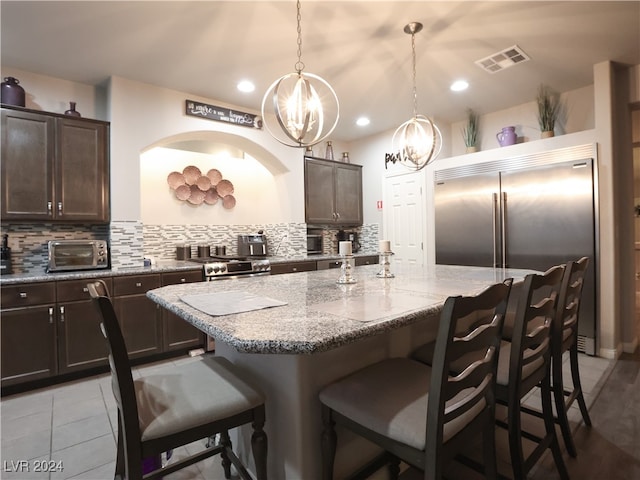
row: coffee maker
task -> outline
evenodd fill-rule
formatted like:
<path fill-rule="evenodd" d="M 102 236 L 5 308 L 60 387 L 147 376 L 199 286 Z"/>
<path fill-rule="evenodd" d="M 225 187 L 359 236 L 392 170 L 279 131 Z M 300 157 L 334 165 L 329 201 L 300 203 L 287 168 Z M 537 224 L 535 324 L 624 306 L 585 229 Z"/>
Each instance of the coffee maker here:
<path fill-rule="evenodd" d="M 352 241 L 352 249 L 353 253 L 357 253 L 360 250 L 361 246 L 358 239 L 358 233 L 354 231 L 349 231 L 339 230 L 336 236 L 338 242 L 343 241 Z"/>

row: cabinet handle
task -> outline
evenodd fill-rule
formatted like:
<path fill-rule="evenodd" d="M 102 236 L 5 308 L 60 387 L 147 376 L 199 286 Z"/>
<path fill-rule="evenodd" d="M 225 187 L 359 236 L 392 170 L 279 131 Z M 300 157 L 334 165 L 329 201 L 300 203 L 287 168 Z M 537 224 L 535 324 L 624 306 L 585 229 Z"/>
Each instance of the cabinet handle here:
<path fill-rule="evenodd" d="M 19 292 L 19 297 L 22 299 L 26 299 L 28 296 L 26 292 Z"/>
<path fill-rule="evenodd" d="M 63 209 L 62 206 L 62 202 L 58 202 L 58 213 L 61 214 L 62 214 Z"/>
<path fill-rule="evenodd" d="M 297 272 L 297 268 L 295 267 L 293 267 L 292 270 L 293 272 Z"/>
<path fill-rule="evenodd" d="M 83 293 L 87 293 L 88 292 L 88 288 L 87 287 L 83 287 Z"/>
<path fill-rule="evenodd" d="M 186 279 L 185 278 L 181 278 L 180 281 L 181 283 L 185 283 L 186 281 Z"/>
<path fill-rule="evenodd" d="M 60 321 L 63 322 L 65 321 L 64 314 L 65 316 L 65 308 L 66 307 L 62 306 L 60 308 Z"/>
<path fill-rule="evenodd" d="M 53 202 L 49 201 L 47 203 L 47 211 L 49 214 L 52 213 L 52 203 Z"/>
<path fill-rule="evenodd" d="M 142 283 L 140 282 L 136 282 L 135 286 L 137 287 L 141 287 L 142 285 Z"/>
<path fill-rule="evenodd" d="M 54 309 L 55 308 L 51 307 L 49 309 L 49 323 L 52 324 L 53 324 L 54 318 Z"/>
<path fill-rule="evenodd" d="M 340 219 L 340 214 L 336 212 L 336 218 L 339 219 Z"/>

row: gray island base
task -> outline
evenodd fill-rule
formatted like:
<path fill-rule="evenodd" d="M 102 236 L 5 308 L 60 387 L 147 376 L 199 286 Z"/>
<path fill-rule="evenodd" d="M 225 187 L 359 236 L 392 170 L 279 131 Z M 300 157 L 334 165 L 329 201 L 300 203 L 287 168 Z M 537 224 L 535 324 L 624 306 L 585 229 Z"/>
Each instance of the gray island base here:
<path fill-rule="evenodd" d="M 378 278 L 380 265 L 357 267 L 353 273 L 358 283 L 345 285 L 335 283 L 340 272 L 329 270 L 167 286 L 149 291 L 148 297 L 181 317 L 215 339 L 216 353 L 243 367 L 249 376 L 266 394 L 267 420 L 265 427 L 269 440 L 268 467 L 269 479 L 313 480 L 320 477 L 320 439 L 321 425 L 318 393 L 323 386 L 356 370 L 386 358 L 406 356 L 418 346 L 435 338 L 441 309 L 447 296 L 476 294 L 492 284 L 512 277 L 517 284 L 532 270 L 522 270 L 440 265 L 421 267 L 409 265 L 392 265 L 395 278 Z M 210 316 L 179 300 L 184 295 L 218 294 L 222 292 L 241 292 L 280 301 L 287 305 L 220 316 Z M 339 430 L 335 478 L 342 477 L 365 459 L 377 453 L 376 447 Z M 232 438 L 242 460 L 251 464 L 250 429 L 235 432 Z"/>

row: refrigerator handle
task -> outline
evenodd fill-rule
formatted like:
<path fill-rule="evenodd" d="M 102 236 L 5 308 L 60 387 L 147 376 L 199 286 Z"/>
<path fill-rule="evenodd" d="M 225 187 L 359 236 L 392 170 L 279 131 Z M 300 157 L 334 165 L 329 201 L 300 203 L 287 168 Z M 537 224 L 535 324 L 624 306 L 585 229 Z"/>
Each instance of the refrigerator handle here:
<path fill-rule="evenodd" d="M 494 268 L 498 267 L 497 261 L 498 255 L 497 248 L 498 250 L 498 245 L 496 236 L 497 230 L 497 220 L 498 198 L 498 194 L 494 192 L 492 195 L 493 197 L 492 220 L 492 224 L 493 228 L 492 227 L 493 237 L 493 264 Z"/>
<path fill-rule="evenodd" d="M 501 236 L 502 258 L 502 267 L 507 268 L 507 250 L 506 227 L 506 219 L 507 211 L 506 213 L 507 205 L 507 193 L 502 191 L 502 199 L 500 211 L 501 213 Z"/>

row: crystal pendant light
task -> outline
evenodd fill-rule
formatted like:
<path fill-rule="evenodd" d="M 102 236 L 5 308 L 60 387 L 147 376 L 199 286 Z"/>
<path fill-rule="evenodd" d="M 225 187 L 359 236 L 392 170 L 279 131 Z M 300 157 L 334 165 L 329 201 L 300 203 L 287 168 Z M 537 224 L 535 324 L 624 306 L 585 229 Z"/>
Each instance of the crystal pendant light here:
<path fill-rule="evenodd" d="M 295 71 L 276 80 L 269 88 L 263 97 L 262 106 L 262 115 L 265 126 L 271 135 L 280 142 L 288 146 L 297 147 L 303 147 L 315 145 L 328 137 L 335 128 L 339 117 L 339 103 L 334 90 L 326 81 L 319 76 L 303 72 L 305 65 L 301 60 L 302 48 L 300 0 L 297 0 L 297 61 L 294 67 Z"/>
<path fill-rule="evenodd" d="M 417 113 L 416 63 L 415 42 L 415 34 L 422 30 L 423 24 L 416 22 L 411 22 L 404 27 L 404 33 L 411 34 L 413 77 L 413 117 L 398 127 L 395 132 L 392 139 L 392 152 L 398 152 L 393 155 L 394 160 L 413 170 L 420 170 L 433 161 L 440 152 L 442 144 L 442 135 L 438 128 L 432 120 L 425 116 Z"/>

